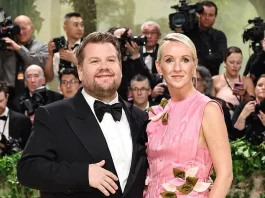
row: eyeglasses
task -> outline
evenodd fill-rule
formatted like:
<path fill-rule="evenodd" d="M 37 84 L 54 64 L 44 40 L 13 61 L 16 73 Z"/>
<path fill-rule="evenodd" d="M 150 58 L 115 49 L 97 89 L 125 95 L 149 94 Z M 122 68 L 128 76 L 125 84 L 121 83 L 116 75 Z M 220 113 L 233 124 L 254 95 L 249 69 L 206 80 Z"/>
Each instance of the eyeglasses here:
<path fill-rule="evenodd" d="M 80 82 L 76 79 L 73 79 L 69 81 L 65 80 L 62 80 L 61 83 L 63 86 L 67 86 L 69 84 L 70 85 L 74 85 Z"/>
<path fill-rule="evenodd" d="M 156 35 L 160 32 L 142 32 L 142 34 L 147 35 L 149 35 L 150 33 L 151 36 Z"/>
<path fill-rule="evenodd" d="M 138 93 L 140 91 L 143 93 L 145 93 L 151 89 L 147 88 L 140 88 L 134 87 L 136 88 L 131 88 L 132 91 Z"/>

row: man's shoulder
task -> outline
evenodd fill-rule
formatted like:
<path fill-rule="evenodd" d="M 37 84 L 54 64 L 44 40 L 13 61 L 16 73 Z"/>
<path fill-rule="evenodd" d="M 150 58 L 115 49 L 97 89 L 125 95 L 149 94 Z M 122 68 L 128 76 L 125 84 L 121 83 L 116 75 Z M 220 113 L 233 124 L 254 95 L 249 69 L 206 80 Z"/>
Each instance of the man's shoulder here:
<path fill-rule="evenodd" d="M 217 36 L 222 36 L 226 37 L 224 32 L 220 30 L 213 28 L 212 29 L 213 34 L 215 34 Z"/>
<path fill-rule="evenodd" d="M 12 118 L 20 120 L 25 120 L 29 121 L 30 120 L 29 117 L 21 113 L 11 110 L 10 111 L 10 119 L 14 119 Z"/>
<path fill-rule="evenodd" d="M 140 109 L 131 103 L 126 101 L 124 101 L 124 102 L 130 111 L 138 117 L 140 117 L 144 119 L 145 117 L 149 117 L 148 116 L 147 112 Z"/>

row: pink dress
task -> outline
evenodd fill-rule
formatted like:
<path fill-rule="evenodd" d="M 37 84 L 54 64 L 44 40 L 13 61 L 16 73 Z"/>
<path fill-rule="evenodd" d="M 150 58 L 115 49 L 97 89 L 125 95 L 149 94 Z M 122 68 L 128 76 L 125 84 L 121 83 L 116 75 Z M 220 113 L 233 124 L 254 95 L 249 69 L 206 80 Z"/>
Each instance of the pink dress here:
<path fill-rule="evenodd" d="M 144 194 L 144 198 L 161 198 L 160 192 L 161 193 L 166 191 L 162 185 L 175 178 L 173 172 L 173 168 L 174 166 L 185 171 L 189 170 L 191 168 L 197 167 L 199 171 L 195 174 L 199 182 L 207 182 L 212 169 L 212 162 L 208 148 L 204 147 L 198 145 L 200 128 L 201 128 L 203 115 L 206 104 L 212 100 L 197 91 L 195 93 L 182 101 L 174 102 L 170 100 L 164 109 L 159 105 L 152 107 L 155 114 L 149 113 L 150 117 L 157 115 L 162 112 L 168 112 L 168 120 L 167 124 L 162 124 L 162 119 L 155 121 L 151 121 L 147 126 L 148 143 L 147 148 L 147 152 L 149 164 L 148 179 L 148 187 Z M 203 192 L 197 192 L 193 190 L 188 194 L 184 194 L 176 190 L 176 194 L 178 198 L 206 198 L 210 194 L 208 189 Z"/>

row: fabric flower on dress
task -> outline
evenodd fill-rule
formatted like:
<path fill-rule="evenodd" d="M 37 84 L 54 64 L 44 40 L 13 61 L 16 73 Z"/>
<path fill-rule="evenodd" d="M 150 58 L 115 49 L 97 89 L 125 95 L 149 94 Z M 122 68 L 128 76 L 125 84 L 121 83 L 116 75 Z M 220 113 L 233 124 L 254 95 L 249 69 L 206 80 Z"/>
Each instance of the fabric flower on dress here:
<path fill-rule="evenodd" d="M 164 198 L 171 198 L 176 197 L 176 192 L 178 191 L 182 193 L 183 194 L 188 194 L 194 191 L 198 193 L 206 191 L 209 187 L 210 187 L 211 183 L 205 182 L 200 182 L 196 176 L 197 173 L 199 169 L 198 167 L 194 167 L 189 169 L 185 172 L 183 167 L 181 167 L 177 164 L 176 163 L 172 163 L 173 169 L 173 173 L 175 178 L 171 180 L 167 183 L 162 184 L 163 187 L 166 191 L 160 194 Z"/>
<path fill-rule="evenodd" d="M 168 105 L 166 104 L 168 104 L 168 100 L 164 98 L 163 98 L 160 103 L 159 106 L 151 107 L 150 106 L 147 110 L 147 112 L 151 112 L 153 115 L 150 116 L 151 121 L 158 121 L 160 119 L 162 120 L 162 124 L 166 125 L 168 122 L 168 113 L 170 109 Z"/>

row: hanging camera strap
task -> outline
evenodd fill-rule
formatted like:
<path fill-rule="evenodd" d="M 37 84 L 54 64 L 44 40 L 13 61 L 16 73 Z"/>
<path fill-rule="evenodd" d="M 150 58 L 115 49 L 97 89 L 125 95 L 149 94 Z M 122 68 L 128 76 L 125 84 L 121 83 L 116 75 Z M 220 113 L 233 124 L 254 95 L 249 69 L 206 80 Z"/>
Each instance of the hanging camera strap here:
<path fill-rule="evenodd" d="M 224 73 L 224 77 L 226 82 L 228 86 L 231 90 L 233 93 L 233 90 L 228 81 L 225 74 Z M 241 102 L 241 96 L 238 97 L 237 95 L 234 95 L 237 99 L 239 102 L 240 104 Z M 241 79 L 239 74 L 239 82 L 241 82 Z"/>

